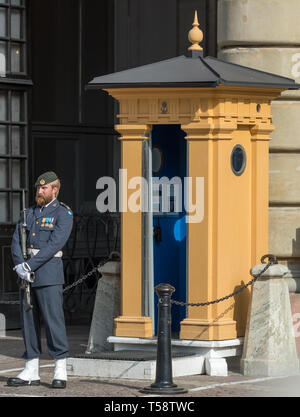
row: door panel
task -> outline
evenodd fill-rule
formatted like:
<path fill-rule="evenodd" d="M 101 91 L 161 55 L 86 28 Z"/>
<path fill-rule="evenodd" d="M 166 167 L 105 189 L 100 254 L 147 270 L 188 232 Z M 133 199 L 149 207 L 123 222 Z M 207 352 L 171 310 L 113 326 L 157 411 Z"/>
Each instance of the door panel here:
<path fill-rule="evenodd" d="M 152 149 L 157 145 L 161 149 L 163 162 L 160 171 L 152 176 L 158 178 L 166 177 L 170 180 L 175 177 L 180 177 L 182 185 L 181 202 L 182 210 L 178 213 L 173 212 L 153 214 L 153 223 L 154 231 L 159 228 L 161 232 L 161 242 L 154 238 L 154 285 L 161 283 L 167 283 L 175 287 L 175 291 L 172 298 L 181 301 L 186 301 L 186 230 L 184 204 L 183 205 L 184 193 L 183 181 L 186 174 L 186 142 L 184 138 L 185 134 L 180 128 L 180 125 L 154 125 L 152 133 Z M 183 307 L 172 305 L 172 329 L 175 333 L 179 331 L 179 323 L 185 316 L 185 308 Z M 157 325 L 157 296 L 155 295 L 155 320 Z M 170 207 L 172 211 L 172 200 Z"/>

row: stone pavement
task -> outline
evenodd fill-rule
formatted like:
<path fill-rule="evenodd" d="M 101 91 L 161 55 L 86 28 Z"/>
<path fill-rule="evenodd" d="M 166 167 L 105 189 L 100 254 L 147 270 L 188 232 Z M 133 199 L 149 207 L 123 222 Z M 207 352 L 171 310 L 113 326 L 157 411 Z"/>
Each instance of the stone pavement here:
<path fill-rule="evenodd" d="M 66 390 L 51 389 L 53 370 L 53 362 L 47 352 L 45 337 L 43 337 L 43 351 L 40 364 L 41 385 L 37 387 L 8 387 L 6 383 L 7 378 L 17 375 L 23 367 L 25 361 L 21 358 L 24 348 L 21 330 L 6 331 L 6 337 L 0 337 L 0 397 L 46 397 L 50 398 L 61 397 L 95 397 L 102 398 L 103 407 L 115 407 L 127 400 L 127 403 L 141 401 L 148 406 L 148 411 L 168 411 L 159 409 L 165 401 L 169 401 L 165 408 L 174 406 L 182 402 L 182 407 L 192 401 L 191 410 L 198 405 L 197 398 L 204 397 L 300 397 L 300 375 L 288 377 L 269 378 L 255 377 L 245 377 L 240 373 L 239 362 L 236 358 L 228 361 L 229 373 L 227 377 L 216 377 L 201 375 L 173 378 L 176 385 L 189 391 L 185 394 L 170 397 L 148 396 L 138 391 L 151 384 L 147 381 L 118 379 L 109 379 L 89 377 L 69 377 Z M 84 353 L 88 342 L 89 326 L 73 326 L 67 326 L 68 337 L 70 348 L 70 356 L 80 353 Z"/>

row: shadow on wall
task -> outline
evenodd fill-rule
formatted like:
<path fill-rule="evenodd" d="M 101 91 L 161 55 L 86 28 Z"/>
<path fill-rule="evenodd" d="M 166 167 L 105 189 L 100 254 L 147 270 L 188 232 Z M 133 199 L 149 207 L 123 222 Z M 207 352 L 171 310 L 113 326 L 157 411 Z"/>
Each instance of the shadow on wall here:
<path fill-rule="evenodd" d="M 293 239 L 292 244 L 292 259 L 288 260 L 287 265 L 290 271 L 293 278 L 293 286 L 292 290 L 296 292 L 290 292 L 291 312 L 292 312 L 293 326 L 295 335 L 297 352 L 300 358 L 300 228 L 296 228 L 296 239 Z"/>
<path fill-rule="evenodd" d="M 237 330 L 237 337 L 244 337 L 246 328 L 247 321 L 248 309 L 250 306 L 250 301 L 251 293 L 249 287 L 247 287 L 240 292 L 234 296 L 234 309 L 233 318 L 236 322 Z M 249 278 L 246 281 L 242 280 L 240 285 L 235 287 L 234 291 L 240 290 L 239 289 L 250 281 L 253 277 L 249 274 Z"/>

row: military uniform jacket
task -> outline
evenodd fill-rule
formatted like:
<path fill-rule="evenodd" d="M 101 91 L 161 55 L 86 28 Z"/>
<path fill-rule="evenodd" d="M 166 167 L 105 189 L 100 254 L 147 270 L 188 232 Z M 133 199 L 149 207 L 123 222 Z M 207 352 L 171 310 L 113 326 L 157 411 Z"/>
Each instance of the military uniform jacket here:
<path fill-rule="evenodd" d="M 35 280 L 32 286 L 34 287 L 64 284 L 64 278 L 62 258 L 53 256 L 62 249 L 66 243 L 71 233 L 73 225 L 73 214 L 69 207 L 55 199 L 46 207 L 41 212 L 41 207 L 37 206 L 32 206 L 26 210 L 28 235 L 27 240 L 27 248 L 36 249 L 40 249 L 37 254 L 24 260 L 21 249 L 19 235 L 19 225 L 17 224 L 16 229 L 13 236 L 11 248 L 13 260 L 15 265 L 25 262 L 29 265 L 32 271 L 35 272 Z"/>

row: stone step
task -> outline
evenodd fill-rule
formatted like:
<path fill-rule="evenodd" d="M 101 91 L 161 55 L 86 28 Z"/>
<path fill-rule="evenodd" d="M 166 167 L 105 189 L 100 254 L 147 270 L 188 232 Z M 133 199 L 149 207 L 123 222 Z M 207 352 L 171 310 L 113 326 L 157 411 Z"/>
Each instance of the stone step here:
<path fill-rule="evenodd" d="M 145 380 L 155 380 L 156 372 L 156 354 L 153 352 L 141 352 L 137 354 L 137 351 L 129 352 L 108 352 L 104 354 L 83 355 L 79 355 L 75 357 L 69 357 L 67 360 L 67 370 L 68 376 L 83 376 L 90 377 L 113 378 Z M 191 355 L 187 356 L 176 354 L 172 356 L 172 365 L 173 377 L 193 375 L 205 374 L 205 358 L 200 355 Z"/>

